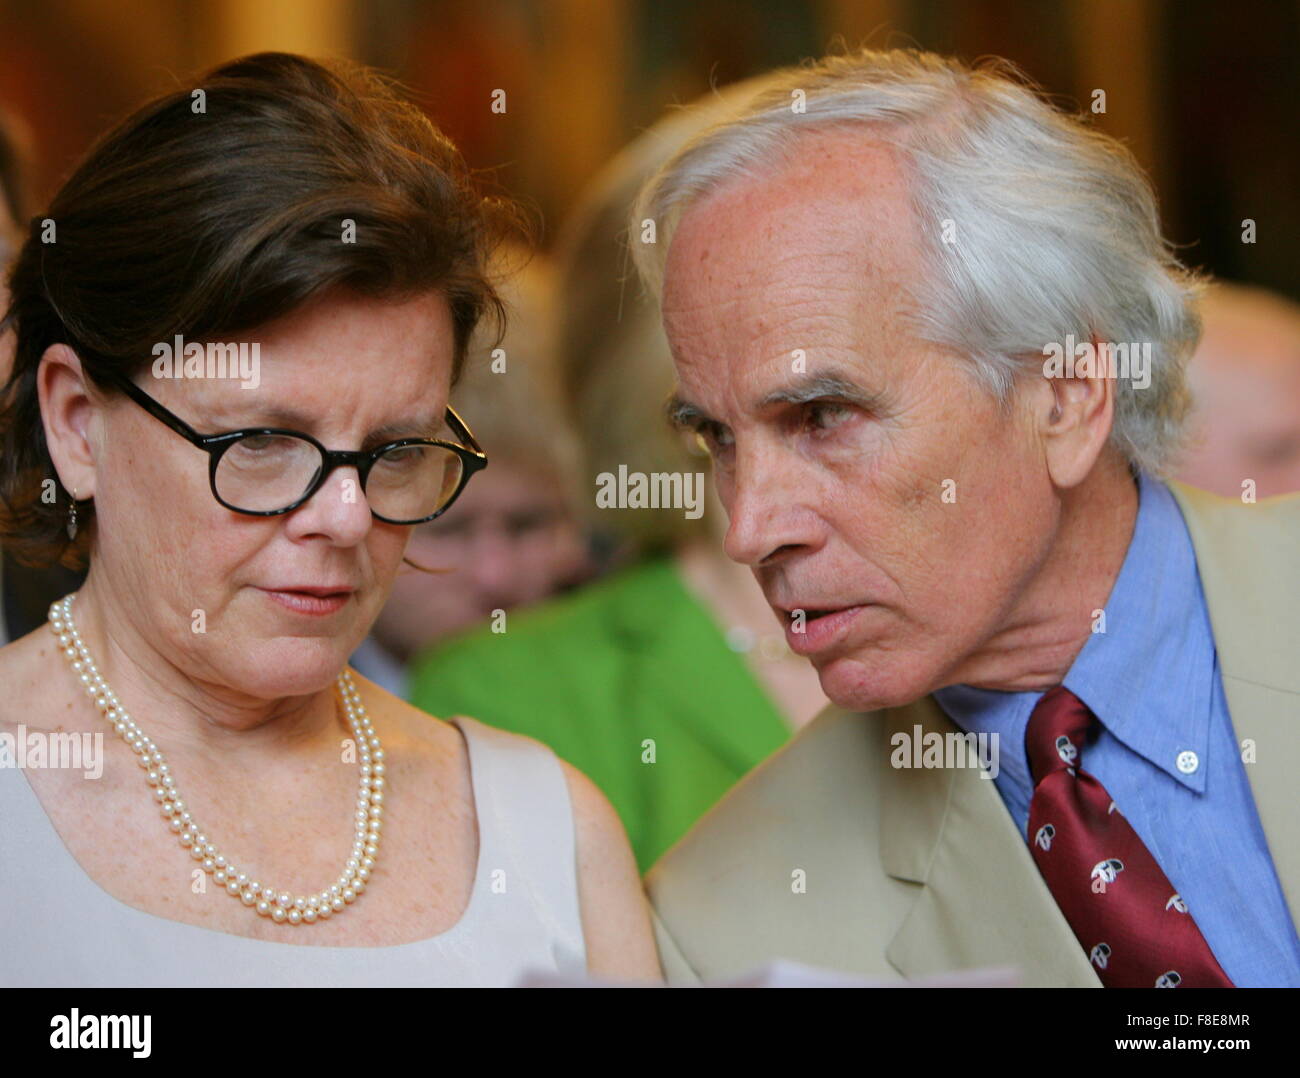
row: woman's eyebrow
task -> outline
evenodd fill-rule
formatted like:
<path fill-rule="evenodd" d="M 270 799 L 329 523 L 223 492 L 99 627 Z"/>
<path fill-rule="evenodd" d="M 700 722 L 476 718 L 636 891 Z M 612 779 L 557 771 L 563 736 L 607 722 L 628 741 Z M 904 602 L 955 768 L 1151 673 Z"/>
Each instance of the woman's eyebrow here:
<path fill-rule="evenodd" d="M 437 435 L 444 425 L 444 421 L 441 416 L 435 420 L 426 415 L 406 421 L 400 421 L 386 424 L 369 432 L 366 441 L 380 441 L 406 437 L 432 437 Z"/>
<path fill-rule="evenodd" d="M 256 427 L 280 427 L 312 434 L 317 423 L 317 417 L 310 416 L 290 406 L 276 405 L 260 409 L 255 413 L 256 421 L 244 422 L 237 427 L 226 424 L 226 429 L 240 429 Z M 405 437 L 434 437 L 443 425 L 443 417 L 433 418 L 428 413 L 408 419 L 390 422 L 366 432 L 365 441 L 373 443 Z"/>

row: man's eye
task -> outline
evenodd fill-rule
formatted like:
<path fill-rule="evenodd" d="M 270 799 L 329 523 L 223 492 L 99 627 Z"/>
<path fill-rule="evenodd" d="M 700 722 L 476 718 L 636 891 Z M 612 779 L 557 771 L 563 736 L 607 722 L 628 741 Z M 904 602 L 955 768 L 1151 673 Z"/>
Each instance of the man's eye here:
<path fill-rule="evenodd" d="M 712 423 L 704 423 L 697 429 L 696 436 L 702 448 L 714 455 L 723 450 L 729 449 L 732 443 L 730 433 L 718 424 Z"/>
<path fill-rule="evenodd" d="M 844 422 L 851 413 L 851 409 L 848 405 L 841 402 L 829 401 L 815 401 L 808 404 L 805 412 L 809 427 L 818 430 L 825 430 L 834 428 Z"/>

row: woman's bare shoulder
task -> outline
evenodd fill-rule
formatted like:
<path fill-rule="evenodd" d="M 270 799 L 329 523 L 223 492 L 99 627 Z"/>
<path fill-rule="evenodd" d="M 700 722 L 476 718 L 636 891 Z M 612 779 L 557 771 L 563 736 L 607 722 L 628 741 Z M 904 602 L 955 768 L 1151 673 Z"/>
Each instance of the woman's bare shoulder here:
<path fill-rule="evenodd" d="M 658 981 L 663 978 L 651 927 L 648 903 L 623 823 L 603 792 L 583 772 L 561 760 L 573 808 L 581 914 L 590 973 L 620 980 Z"/>
<path fill-rule="evenodd" d="M 10 728 L 20 723 L 30 729 L 49 730 L 64 729 L 75 712 L 76 695 L 71 691 L 74 683 L 55 641 L 45 625 L 0 648 L 0 728 Z"/>

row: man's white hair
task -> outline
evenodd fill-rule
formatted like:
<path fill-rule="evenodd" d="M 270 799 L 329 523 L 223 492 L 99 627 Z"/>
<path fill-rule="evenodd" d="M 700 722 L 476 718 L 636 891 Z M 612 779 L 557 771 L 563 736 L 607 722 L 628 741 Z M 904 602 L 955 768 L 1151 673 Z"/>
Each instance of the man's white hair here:
<path fill-rule="evenodd" d="M 694 137 L 645 184 L 632 210 L 631 247 L 641 277 L 658 296 L 674 229 L 687 206 L 723 185 L 779 166 L 796 154 L 800 135 L 833 125 L 862 127 L 863 137 L 899 148 L 910 174 L 912 201 L 920 221 L 928 270 L 913 299 L 921 337 L 967 356 L 979 381 L 1002 401 L 1008 401 L 1018 374 L 1042 370 L 1045 345 L 1066 340 L 1150 344 L 1150 385 L 1118 377 L 1112 442 L 1135 467 L 1162 473 L 1178 447 L 1190 402 L 1183 369 L 1201 330 L 1195 307 L 1201 283 L 1178 263 L 1161 234 L 1155 197 L 1141 169 L 1125 146 L 1049 105 L 1008 63 L 996 61 L 972 67 L 928 52 L 868 50 L 782 71 L 738 113 Z M 648 221 L 655 222 L 655 242 L 645 242 Z"/>

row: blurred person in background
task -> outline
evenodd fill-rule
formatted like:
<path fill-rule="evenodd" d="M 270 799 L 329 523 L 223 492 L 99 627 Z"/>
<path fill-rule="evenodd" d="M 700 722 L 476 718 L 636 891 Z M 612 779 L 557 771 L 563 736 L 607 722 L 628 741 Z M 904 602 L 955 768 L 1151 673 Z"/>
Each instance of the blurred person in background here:
<path fill-rule="evenodd" d="M 0 646 L 24 635 L 43 623 L 50 603 L 80 586 L 85 572 L 60 565 L 37 567 L 23 565 L 6 550 L 0 558 Z M 21 242 L 28 211 L 28 178 L 31 156 L 26 132 L 15 117 L 0 108 L 0 313 L 8 308 L 8 270 Z M 0 385 L 7 381 L 14 355 L 15 336 L 10 326 L 0 322 Z"/>
<path fill-rule="evenodd" d="M 1255 499 L 1300 491 L 1300 304 L 1264 289 L 1221 283 L 1209 288 L 1201 304 L 1204 335 L 1189 365 L 1189 380 L 1197 408 L 1189 443 L 1177 477 L 1187 483 L 1227 497 L 1240 498 L 1250 481 Z"/>
<path fill-rule="evenodd" d="M 646 868 L 731 786 L 827 704 L 813 667 L 790 651 L 749 571 L 727 560 L 721 545 L 727 522 L 707 479 L 708 455 L 669 428 L 662 408 L 673 386 L 672 361 L 656 309 L 634 277 L 626 245 L 625 218 L 640 184 L 688 138 L 730 112 L 762 86 L 759 78 L 725 89 L 667 117 L 624 150 L 593 184 L 560 238 L 557 347 L 584 448 L 584 499 L 594 527 L 611 541 L 618 571 L 580 592 L 511 618 L 504 633 L 484 629 L 431 651 L 413 669 L 411 702 L 441 715 L 467 711 L 495 725 L 539 739 L 591 776 L 619 811 L 642 869 Z M 596 508 L 595 490 L 601 475 L 617 475 L 622 465 L 630 472 L 699 475 L 703 512 L 692 520 L 682 508 Z"/>
<path fill-rule="evenodd" d="M 444 638 L 470 630 L 500 615 L 569 589 L 592 575 L 593 564 L 580 513 L 579 452 L 576 436 L 559 392 L 551 347 L 552 271 L 542 257 L 511 247 L 497 263 L 504 280 L 500 290 L 510 312 L 506 334 L 499 348 L 480 341 L 468 360 L 464 376 L 453 392 L 452 403 L 461 414 L 474 417 L 475 434 L 492 461 L 457 502 L 457 512 L 414 528 L 407 561 L 380 616 L 351 661 L 358 670 L 400 696 L 408 696 L 407 665 L 415 655 Z"/>

